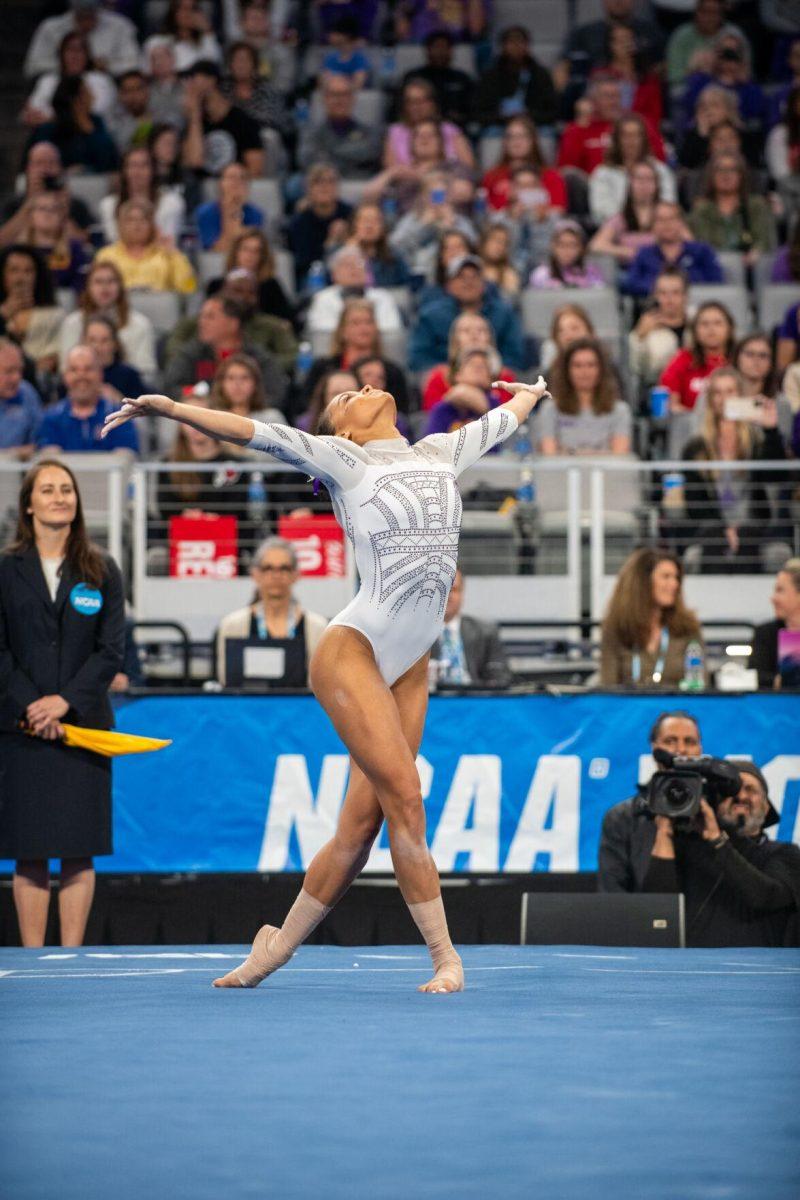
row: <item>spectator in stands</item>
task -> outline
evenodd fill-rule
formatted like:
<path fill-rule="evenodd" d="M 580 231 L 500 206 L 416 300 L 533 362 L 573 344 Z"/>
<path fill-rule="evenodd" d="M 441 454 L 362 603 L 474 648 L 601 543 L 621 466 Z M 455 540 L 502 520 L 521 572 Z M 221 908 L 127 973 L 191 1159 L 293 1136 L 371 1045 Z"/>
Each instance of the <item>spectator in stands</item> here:
<path fill-rule="evenodd" d="M 440 115 L 433 86 L 419 77 L 407 79 L 402 88 L 399 101 L 399 120 L 389 126 L 385 140 L 383 166 L 387 168 L 403 165 L 407 166 L 412 163 L 412 131 L 421 121 L 440 121 Z M 465 135 L 453 122 L 441 121 L 444 157 L 448 163 L 459 163 L 470 168 L 475 168 L 474 153 Z"/>
<path fill-rule="evenodd" d="M 474 193 L 470 173 L 445 161 L 441 123 L 431 120 L 420 122 L 414 126 L 411 137 L 411 163 L 386 167 L 368 183 L 362 194 L 363 199 L 380 203 L 404 214 L 417 201 L 437 189 L 441 198 L 440 203 L 449 204 L 455 212 L 458 208 L 456 192 L 462 193 L 461 182 L 466 184 L 467 207 L 471 206 Z"/>
<path fill-rule="evenodd" d="M 369 281 L 373 286 L 383 288 L 395 288 L 408 286 L 412 277 L 404 261 L 393 253 L 389 245 L 385 220 L 380 205 L 363 201 L 355 211 L 351 219 L 349 237 L 345 245 L 356 247 L 366 260 Z"/>
<path fill-rule="evenodd" d="M 563 218 L 556 223 L 552 236 L 548 261 L 535 268 L 530 276 L 529 287 L 548 290 L 577 287 L 584 288 L 605 286 L 604 278 L 597 265 L 585 262 L 587 246 L 585 233 L 579 222 L 569 218 Z"/>
<path fill-rule="evenodd" d="M 687 463 L 730 461 L 731 467 L 725 470 L 687 469 L 684 491 L 686 520 L 684 527 L 679 524 L 678 535 L 684 544 L 699 548 L 703 571 L 754 571 L 760 568 L 760 550 L 767 542 L 780 537 L 778 530 L 772 538 L 769 531 L 774 529 L 771 504 L 764 485 L 770 480 L 752 466 L 744 467 L 736 465 L 785 459 L 785 445 L 778 429 L 777 405 L 774 399 L 763 402 L 758 422 L 729 418 L 726 408 L 727 402 L 742 395 L 743 381 L 734 367 L 720 367 L 712 373 L 706 385 L 705 410 L 700 434 L 690 440 L 684 448 L 683 457 Z"/>
<path fill-rule="evenodd" d="M 371 64 L 359 42 L 359 26 L 356 18 L 344 15 L 331 26 L 328 35 L 328 43 L 333 48 L 323 56 L 321 67 L 323 73 L 344 78 L 349 81 L 354 89 L 358 90 L 366 86 L 370 76 Z"/>
<path fill-rule="evenodd" d="M 246 311 L 242 305 L 232 299 L 217 295 L 207 298 L 201 307 L 197 323 L 197 334 L 169 356 L 164 373 L 164 391 L 179 399 L 183 389 L 201 381 L 210 381 L 214 376 L 220 363 L 233 353 L 244 352 L 252 356 L 259 363 L 269 401 L 282 409 L 288 386 L 287 377 L 275 359 L 246 339 L 245 330 Z"/>
<path fill-rule="evenodd" d="M 642 54 L 650 61 L 658 61 L 661 56 L 663 37 L 657 25 L 647 18 L 633 16 L 634 0 L 603 0 L 605 18 L 576 26 L 568 34 L 561 59 L 554 68 L 553 75 L 558 91 L 564 91 L 569 83 L 580 85 L 585 82 L 593 66 L 608 62 L 610 24 L 624 24 L 630 29 Z"/>
<path fill-rule="evenodd" d="M 789 306 L 782 321 L 777 330 L 776 357 L 776 369 L 781 374 L 794 362 L 800 358 L 800 303 Z"/>
<path fill-rule="evenodd" d="M 299 577 L 299 566 L 295 548 L 291 541 L 271 536 L 256 549 L 250 572 L 256 587 L 256 596 L 251 604 L 222 618 L 216 637 L 216 676 L 224 687 L 227 682 L 227 644 L 230 639 L 246 639 L 274 647 L 283 654 L 284 671 L 271 682 L 278 687 L 308 687 L 308 666 L 328 621 L 318 614 L 304 610 L 292 593 Z"/>
<path fill-rule="evenodd" d="M 678 205 L 661 200 L 656 206 L 653 222 L 655 244 L 643 247 L 638 251 L 621 283 L 621 290 L 630 295 L 643 297 L 652 293 L 657 276 L 668 266 L 678 266 L 686 275 L 690 283 L 722 283 L 724 278 L 721 266 L 712 248 L 705 243 L 687 239 L 682 214 Z"/>
<path fill-rule="evenodd" d="M 694 121 L 679 144 L 678 157 L 680 165 L 690 170 L 697 170 L 707 165 L 712 153 L 712 137 L 721 126 L 730 126 L 739 133 L 740 149 L 752 167 L 757 166 L 761 158 L 762 139 L 744 128 L 739 112 L 736 96 L 717 84 L 708 84 L 698 95 L 694 111 Z M 716 150 L 723 148 L 717 144 Z"/>
<path fill-rule="evenodd" d="M 766 779 L 753 762 L 736 760 L 743 779 L 738 795 L 713 807 L 703 800 L 697 826 L 689 831 L 674 827 L 670 817 L 651 816 L 642 802 L 644 788 L 640 785 L 637 796 L 614 806 L 604 816 L 599 852 L 598 889 L 605 892 L 681 892 L 685 894 L 687 942 L 690 946 L 776 946 L 796 944 L 800 856 L 797 846 L 770 841 L 763 833 L 764 827 L 777 823 L 779 816 L 769 801 Z M 650 734 L 650 747 L 695 758 L 701 753 L 700 731 L 695 718 L 684 712 L 667 712 L 658 718 Z"/>
<path fill-rule="evenodd" d="M 544 455 L 593 454 L 628 455 L 631 451 L 631 435 L 632 419 L 630 407 L 619 397 L 619 383 L 602 343 L 595 339 L 580 339 L 569 344 L 549 367 L 550 394 L 539 406 L 536 425 L 540 453 Z"/>
<path fill-rule="evenodd" d="M 0 212 L 0 247 L 21 240 L 22 231 L 28 226 L 30 206 L 36 197 L 45 192 L 58 192 L 66 190 L 59 151 L 52 143 L 39 142 L 29 150 L 24 171 L 24 192 L 9 197 Z M 71 236 L 84 240 L 94 219 L 85 204 L 67 192 L 67 197 Z"/>
<path fill-rule="evenodd" d="M 593 106 L 589 122 L 578 119 L 567 125 L 559 142 L 558 166 L 578 168 L 589 175 L 602 164 L 612 140 L 613 130 L 623 115 L 620 83 L 615 79 L 599 74 L 592 82 L 586 94 Z M 665 152 L 661 136 L 657 129 L 646 124 L 650 151 L 658 160 L 664 160 Z"/>
<path fill-rule="evenodd" d="M 160 35 L 156 35 L 160 44 L 167 43 L 173 52 L 176 70 L 182 74 L 191 70 L 198 62 L 205 61 L 219 62 L 221 58 L 220 46 L 211 28 L 207 17 L 198 0 L 170 0 Z M 144 43 L 143 52 L 145 56 L 149 53 L 154 37 Z"/>
<path fill-rule="evenodd" d="M 285 23 L 286 7 L 281 16 L 281 6 L 272 5 L 269 10 L 262 0 L 241 0 L 241 27 L 232 37 L 240 37 L 255 50 L 258 57 L 259 75 L 269 80 L 281 95 L 288 95 L 294 87 L 297 57 L 298 32 Z"/>
<path fill-rule="evenodd" d="M 756 626 L 753 639 L 752 654 L 748 665 L 758 672 L 758 686 L 763 689 L 779 688 L 781 683 L 779 671 L 778 634 L 781 629 L 800 630 L 800 559 L 792 558 L 787 561 L 777 573 L 771 600 L 776 619 Z"/>
<path fill-rule="evenodd" d="M 52 279 L 54 288 L 70 290 L 77 294 L 83 289 L 89 258 L 81 241 L 69 236 L 67 195 L 64 191 L 55 191 L 38 195 L 30 207 L 30 220 L 21 240 L 38 250 L 44 259 Z"/>
<path fill-rule="evenodd" d="M 696 239 L 712 246 L 715 250 L 740 252 L 748 266 L 753 266 L 761 254 L 773 251 L 777 243 L 775 220 L 767 200 L 763 197 L 752 193 L 744 160 L 740 156 L 718 153 L 710 163 L 704 197 L 696 201 L 689 219 L 689 224 Z"/>
<path fill-rule="evenodd" d="M 481 183 L 486 190 L 488 207 L 495 210 L 504 210 L 510 202 L 512 178 L 516 171 L 524 167 L 533 169 L 537 176 L 537 185 L 546 191 L 547 195 L 542 204 L 550 216 L 559 216 L 567 209 L 567 194 L 565 182 L 560 172 L 546 165 L 540 148 L 536 126 L 528 115 L 513 116 L 507 121 L 503 135 L 501 157 L 497 165 L 486 172 Z"/>
<path fill-rule="evenodd" d="M 234 41 L 226 51 L 227 73 L 223 86 L 223 92 L 231 102 L 263 128 L 272 128 L 285 137 L 292 132 L 292 121 L 286 107 L 284 96 L 271 79 L 262 77 L 259 71 L 259 57 L 255 48 L 248 41 Z"/>
<path fill-rule="evenodd" d="M 421 42 L 432 32 L 446 31 L 457 41 L 480 42 L 486 35 L 489 14 L 487 0 L 456 0 L 456 4 L 448 0 L 401 0 L 394 11 L 394 25 L 397 41 Z"/>
<path fill-rule="evenodd" d="M 149 39 L 142 55 L 146 77 L 148 81 L 149 107 L 154 123 L 171 125 L 176 128 L 183 128 L 183 89 L 177 73 L 174 50 L 169 39 L 162 37 Z"/>
<path fill-rule="evenodd" d="M 165 247 L 159 243 L 153 208 L 149 201 L 136 199 L 120 204 L 117 211 L 119 238 L 115 243 L 104 247 L 97 253 L 95 262 L 112 262 L 118 269 L 127 288 L 140 288 L 155 291 L 173 291 L 188 295 L 196 290 L 196 280 L 190 263 L 182 252 Z"/>
<path fill-rule="evenodd" d="M 793 87 L 787 98 L 784 119 L 771 130 L 766 143 L 765 153 L 767 166 L 770 174 L 777 184 L 779 192 L 787 209 L 800 210 L 800 84 Z"/>
<path fill-rule="evenodd" d="M 637 167 L 646 164 L 655 173 L 658 185 L 657 195 L 664 200 L 674 202 L 677 197 L 674 175 L 666 165 L 652 156 L 648 139 L 647 127 L 642 117 L 636 114 L 628 114 L 617 121 L 612 130 L 611 140 L 602 163 L 592 172 L 589 182 L 589 203 L 591 215 L 595 221 L 602 222 L 620 214 L 629 194 L 634 173 Z M 651 193 L 650 204 L 654 200 Z"/>
<path fill-rule="evenodd" d="M 628 181 L 626 198 L 622 209 L 606 220 L 591 240 L 588 248 L 592 254 L 608 254 L 623 266 L 631 263 L 640 248 L 655 244 L 653 225 L 656 207 L 660 198 L 660 180 L 653 163 L 645 161 L 637 164 L 631 170 Z M 594 173 L 592 180 L 603 171 L 602 166 Z"/>
<path fill-rule="evenodd" d="M 255 275 L 258 287 L 258 309 L 262 312 L 292 323 L 294 319 L 294 308 L 276 274 L 275 258 L 268 239 L 261 230 L 245 229 L 234 241 L 229 249 L 225 265 L 225 276 L 236 270 L 245 270 Z M 224 276 L 209 281 L 206 294 L 212 295 L 220 290 L 224 282 Z"/>
<path fill-rule="evenodd" d="M 764 398 L 775 399 L 778 394 L 778 377 L 775 369 L 774 356 L 770 338 L 765 333 L 755 332 L 740 340 L 735 348 L 732 361 L 733 365 L 739 372 L 742 380 L 743 388 L 741 395 L 760 400 Z"/>
<path fill-rule="evenodd" d="M 37 126 L 29 138 L 27 151 L 40 140 L 54 144 L 58 148 L 64 168 L 79 167 L 89 173 L 103 173 L 117 170 L 119 159 L 117 149 L 105 126 L 102 117 L 92 114 L 93 98 L 88 86 L 82 76 L 62 78 L 52 97 L 53 119 Z"/>
<path fill-rule="evenodd" d="M 733 355 L 735 340 L 735 327 L 733 319 L 724 305 L 711 301 L 699 306 L 691 322 L 689 346 L 678 350 L 675 356 L 662 371 L 659 382 L 670 390 L 669 412 L 678 413 L 694 410 L 699 395 L 712 372 L 729 364 Z"/>
<path fill-rule="evenodd" d="M 248 202 L 250 176 L 241 163 L 235 161 L 227 164 L 219 175 L 219 199 L 203 203 L 195 212 L 195 218 L 202 249 L 226 252 L 245 229 L 262 227 L 264 223 L 264 214 L 261 209 Z"/>
<path fill-rule="evenodd" d="M 332 371 L 352 371 L 354 364 L 366 357 L 380 357 L 384 365 L 387 381 L 387 389 L 394 396 L 399 412 L 409 412 L 410 401 L 408 385 L 402 368 L 383 356 L 380 331 L 376 322 L 373 304 L 367 298 L 352 298 L 345 301 L 332 335 L 329 356 L 314 360 L 303 386 L 303 396 L 307 406 L 320 380 Z M 314 422 L 305 427 L 313 430 Z"/>
<path fill-rule="evenodd" d="M 325 368 L 323 364 L 329 364 L 334 359 L 320 359 L 314 364 L 324 367 L 316 374 L 316 380 L 312 388 L 305 391 L 309 399 L 308 407 L 300 414 L 295 422 L 296 427 L 308 432 L 315 432 L 319 421 L 326 407 L 335 396 L 346 390 L 356 390 L 358 386 L 357 378 L 353 371 Z"/>
<path fill-rule="evenodd" d="M 103 396 L 103 371 L 95 351 L 87 345 L 78 345 L 68 352 L 63 375 L 67 391 L 65 399 L 47 408 L 37 435 L 37 445 L 39 449 L 57 448 L 68 453 L 93 451 L 106 453 L 123 448 L 138 455 L 139 446 L 137 431 L 120 426 L 101 440 L 101 433 L 106 416 L 120 405 L 116 402 L 111 402 Z"/>
<path fill-rule="evenodd" d="M 483 264 L 483 275 L 486 280 L 495 284 L 506 297 L 513 300 L 519 294 L 521 286 L 520 276 L 512 262 L 512 239 L 510 230 L 505 223 L 497 222 L 486 226 L 478 248 L 478 255 Z"/>
<path fill-rule="evenodd" d="M 794 221 L 793 230 L 786 243 L 779 248 L 774 258 L 770 279 L 772 283 L 800 283 L 800 210 Z"/>
<path fill-rule="evenodd" d="M 425 436 L 437 433 L 448 433 L 480 417 L 503 402 L 503 393 L 492 388 L 492 383 L 500 364 L 499 357 L 494 349 L 466 349 L 457 355 L 452 382 L 442 398 L 429 410 L 425 430 Z"/>
<path fill-rule="evenodd" d="M 328 260 L 332 284 L 314 294 L 307 316 L 308 329 L 315 332 L 333 331 L 336 327 L 345 301 L 349 298 L 362 296 L 372 303 L 378 328 L 382 334 L 395 333 L 402 329 L 402 321 L 396 301 L 388 289 L 368 286 L 367 261 L 360 250 L 353 246 L 343 246 Z"/>
<path fill-rule="evenodd" d="M 180 188 L 188 198 L 191 183 L 190 174 L 182 165 L 180 136 L 175 126 L 168 124 L 153 125 L 148 141 L 148 147 L 151 153 L 154 165 L 156 182 L 159 188 Z"/>
<path fill-rule="evenodd" d="M 35 31 L 25 59 L 24 72 L 26 78 L 36 78 L 48 72 L 55 72 L 59 69 L 58 53 L 66 33 L 77 32 L 88 40 L 93 62 L 99 70 L 121 72 L 138 66 L 139 54 L 135 25 L 125 17 L 102 9 L 98 0 L 71 0 L 69 13 L 44 20 Z"/>
<path fill-rule="evenodd" d="M 663 115 L 662 85 L 660 76 L 653 64 L 641 51 L 633 31 L 625 22 L 613 22 L 608 26 L 606 64 L 594 68 L 590 75 L 599 74 L 619 80 L 622 88 L 622 103 L 625 111 L 643 116 L 652 128 L 659 129 Z"/>
<path fill-rule="evenodd" d="M 370 177 L 381 163 L 381 130 L 379 126 L 368 126 L 356 120 L 353 115 L 356 91 L 354 85 L 346 76 L 337 74 L 324 77 L 321 87 L 323 113 L 321 119 L 312 121 L 303 128 L 299 141 L 297 158 L 300 169 L 307 170 L 318 163 L 330 163 L 343 177 L 364 179 Z"/>
<path fill-rule="evenodd" d="M 562 210 L 551 207 L 548 193 L 542 184 L 542 178 L 533 167 L 521 166 L 514 168 L 510 183 L 508 205 L 493 218 L 493 224 L 503 223 L 512 238 L 512 256 L 517 270 L 526 279 L 533 268 L 539 265 L 548 258 L 553 235 Z"/>
<path fill-rule="evenodd" d="M 683 678 L 687 646 L 692 640 L 703 644 L 702 629 L 696 613 L 687 607 L 682 593 L 683 571 L 679 561 L 672 555 L 652 548 L 641 548 L 634 551 L 621 568 L 603 620 L 601 644 L 600 686 L 677 690 Z"/>
<path fill-rule="evenodd" d="M 491 65 L 481 75 L 475 99 L 474 116 L 484 128 L 496 127 L 512 116 L 527 115 L 539 126 L 552 126 L 558 118 L 558 101 L 555 88 L 549 72 L 531 53 L 531 37 L 527 28 L 517 25 L 504 29 L 500 36 L 500 53 Z"/>
<path fill-rule="evenodd" d="M 3 336 L 0 340 L 0 453 L 13 451 L 16 458 L 27 459 L 33 451 L 42 415 L 42 405 L 38 392 L 29 382 L 23 379 L 23 356 L 18 344 Z"/>
<path fill-rule="evenodd" d="M 450 326 L 455 318 L 463 312 L 472 312 L 484 316 L 492 327 L 502 361 L 514 369 L 525 369 L 525 357 L 521 324 L 518 316 L 509 303 L 501 297 L 493 285 L 485 283 L 482 276 L 482 264 L 476 257 L 469 255 L 450 261 L 446 274 L 445 294 L 440 297 L 434 296 L 426 303 L 421 304 L 417 316 L 417 323 L 412 332 L 409 349 L 409 366 L 416 371 L 432 367 L 446 359 Z"/>
<path fill-rule="evenodd" d="M 185 201 L 180 188 L 159 185 L 156 178 L 154 162 L 150 151 L 145 145 L 129 148 L 123 155 L 119 180 L 119 193 L 105 196 L 101 199 L 98 209 L 105 239 L 109 244 L 118 240 L 117 212 L 120 206 L 129 200 L 142 201 L 151 206 L 158 235 L 164 245 L 174 247 L 180 236 L 185 221 Z"/>
<path fill-rule="evenodd" d="M 716 36 L 708 70 L 695 71 L 689 76 L 682 103 L 684 111 L 691 112 L 700 93 L 709 84 L 714 83 L 729 92 L 738 102 L 738 114 L 745 125 L 762 131 L 767 115 L 767 108 L 764 94 L 760 86 L 751 79 L 751 58 L 749 45 L 741 33 L 726 30 Z"/>
<path fill-rule="evenodd" d="M 723 0 L 696 0 L 692 19 L 679 25 L 670 36 L 666 50 L 667 82 L 672 89 L 684 83 L 689 75 L 702 67 L 704 62 L 710 63 L 716 38 L 722 32 L 740 33 L 736 26 L 726 22 L 726 6 Z"/>
<path fill-rule="evenodd" d="M 77 311 L 70 312 L 63 320 L 60 327 L 59 356 L 61 371 L 65 369 L 68 352 L 82 340 L 87 320 L 96 314 L 111 318 L 117 331 L 124 359 L 148 381 L 153 382 L 157 373 L 154 330 L 149 318 L 135 310 L 130 304 L 122 275 L 114 263 L 94 261 L 91 265 Z"/>
<path fill-rule="evenodd" d="M 289 223 L 287 237 L 289 248 L 294 256 L 298 286 L 304 281 L 311 266 L 317 261 L 323 261 L 328 249 L 344 239 L 352 212 L 352 207 L 338 197 L 339 174 L 330 164 L 315 164 L 306 173 L 306 194 Z"/>
<path fill-rule="evenodd" d="M 58 55 L 59 69 L 40 76 L 22 111 L 21 118 L 24 124 L 34 126 L 42 124 L 53 117 L 52 99 L 58 85 L 62 78 L 83 76 L 92 96 L 92 111 L 106 119 L 114 104 L 116 93 L 113 82 L 106 72 L 95 70 L 91 60 L 88 42 L 82 34 L 73 31 L 65 35 L 59 47 Z"/>
<path fill-rule="evenodd" d="M 233 300 L 240 310 L 243 321 L 243 336 L 248 345 L 257 349 L 277 362 L 283 371 L 290 374 L 294 368 L 297 355 L 297 342 L 291 325 L 284 319 L 260 312 L 258 308 L 258 282 L 254 273 L 243 268 L 235 268 L 227 273 L 220 288 L 213 293 L 216 298 Z M 197 336 L 198 318 L 188 315 L 176 323 L 166 342 L 165 358 L 169 358 Z"/>
<path fill-rule="evenodd" d="M 689 325 L 688 300 L 688 282 L 682 271 L 675 267 L 668 267 L 657 277 L 654 288 L 652 304 L 646 308 L 630 333 L 628 340 L 629 365 L 631 372 L 643 386 L 653 386 L 684 344 Z"/>
<path fill-rule="evenodd" d="M 390 245 L 405 261 L 413 275 L 430 277 L 439 275 L 442 253 L 446 252 L 451 258 L 472 252 L 477 240 L 477 232 L 472 221 L 458 211 L 452 200 L 452 188 L 445 176 L 437 172 L 431 172 L 424 181 L 415 203 L 398 221 L 390 236 Z"/>
<path fill-rule="evenodd" d="M 263 378 L 258 362 L 247 353 L 237 352 L 229 356 L 220 363 L 215 374 L 209 397 L 210 407 L 234 413 L 265 423 L 286 423 L 286 418 L 282 411 L 268 401 Z M 227 448 L 236 454 L 241 454 L 241 448 L 234 447 L 226 443 Z"/>
<path fill-rule="evenodd" d="M 146 147 L 149 136 L 156 119 L 150 109 L 149 84 L 146 76 L 141 70 L 131 70 L 118 77 L 116 102 L 105 117 L 109 132 L 113 138 L 121 155 L 130 147 Z"/>
<path fill-rule="evenodd" d="M 771 89 L 768 97 L 769 107 L 768 122 L 770 129 L 785 118 L 788 100 L 794 88 L 800 85 L 800 35 L 800 23 L 796 27 L 796 36 L 789 42 L 784 41 L 785 53 L 785 74 L 781 77 L 785 80 L 775 92 Z"/>
<path fill-rule="evenodd" d="M 554 310 L 549 338 L 545 339 L 540 349 L 539 367 L 543 371 L 547 370 L 557 355 L 564 352 L 569 345 L 581 339 L 596 339 L 597 335 L 592 320 L 584 308 L 576 304 L 565 304 Z"/>
<path fill-rule="evenodd" d="M 216 62 L 200 59 L 190 70 L 184 88 L 187 124 L 182 153 L 184 167 L 209 176 L 219 176 L 226 165 L 235 161 L 242 163 L 252 178 L 263 176 L 265 167 L 265 155 L 258 124 L 227 98 L 221 89 L 222 73 Z"/>
<path fill-rule="evenodd" d="M 414 68 L 405 75 L 402 86 L 412 78 L 422 78 L 434 88 L 438 107 L 443 119 L 463 127 L 467 122 L 472 112 L 475 81 L 469 74 L 452 66 L 454 43 L 453 37 L 448 31 L 438 30 L 429 34 L 425 39 L 426 62 L 424 66 Z"/>
<path fill-rule="evenodd" d="M 118 407 L 126 397 L 137 397 L 147 390 L 143 380 L 138 371 L 123 359 L 122 346 L 114 322 L 106 316 L 94 315 L 86 321 L 82 342 L 94 351 L 100 363 L 103 374 L 103 384 L 102 395 L 114 407 Z"/>
<path fill-rule="evenodd" d="M 42 256 L 32 247 L 22 244 L 12 244 L 0 252 L 0 336 L 8 336 L 20 345 L 25 355 L 35 363 L 40 372 L 52 372 L 57 362 L 59 328 L 65 314 L 55 303 L 52 279 Z"/>
<path fill-rule="evenodd" d="M 437 684 L 444 687 L 473 686 L 495 689 L 506 689 L 514 682 L 497 626 L 462 613 L 465 589 L 463 573 L 458 568 L 446 603 L 443 632 L 431 651 L 431 659 L 437 663 Z"/>
<path fill-rule="evenodd" d="M 491 325 L 484 317 L 472 312 L 466 312 L 454 320 L 450 330 L 447 361 L 434 367 L 425 379 L 423 397 L 423 410 L 429 411 L 444 398 L 454 382 L 458 363 L 469 350 L 482 350 L 491 353 L 499 363 L 499 358 Z M 516 379 L 515 373 L 502 364 L 492 377 L 492 381 L 501 380 L 512 382 Z"/>

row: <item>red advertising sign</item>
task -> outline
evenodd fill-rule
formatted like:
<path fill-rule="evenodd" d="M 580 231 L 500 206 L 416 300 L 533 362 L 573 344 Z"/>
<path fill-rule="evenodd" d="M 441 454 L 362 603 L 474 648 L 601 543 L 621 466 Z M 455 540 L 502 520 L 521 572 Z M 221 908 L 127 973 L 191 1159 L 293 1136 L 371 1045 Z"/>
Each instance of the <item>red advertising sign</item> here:
<path fill-rule="evenodd" d="M 333 515 L 316 515 L 302 518 L 280 517 L 278 531 L 280 537 L 292 542 L 298 557 L 300 573 L 305 576 L 330 577 L 343 577 L 345 573 L 344 533 Z"/>
<path fill-rule="evenodd" d="M 193 517 L 180 516 L 172 517 L 169 524 L 170 577 L 181 578 L 232 579 L 237 575 L 238 548 L 237 518 L 229 515 L 201 514 Z"/>

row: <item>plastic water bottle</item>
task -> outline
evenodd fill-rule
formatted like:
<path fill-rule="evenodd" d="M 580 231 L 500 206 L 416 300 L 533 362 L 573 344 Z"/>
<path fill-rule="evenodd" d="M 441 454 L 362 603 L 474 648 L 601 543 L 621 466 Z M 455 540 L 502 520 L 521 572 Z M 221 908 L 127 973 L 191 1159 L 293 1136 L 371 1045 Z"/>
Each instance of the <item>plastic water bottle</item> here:
<path fill-rule="evenodd" d="M 398 203 L 395 196 L 386 194 L 382 197 L 381 204 L 381 208 L 385 221 L 387 225 L 393 225 L 398 213 Z"/>
<path fill-rule="evenodd" d="M 530 436 L 530 431 L 527 422 L 523 422 L 518 428 L 514 440 L 513 446 L 514 452 L 520 460 L 531 457 L 532 451 Z"/>
<path fill-rule="evenodd" d="M 264 477 L 261 472 L 257 471 L 251 474 L 248 486 L 248 495 L 247 508 L 249 521 L 257 525 L 262 525 L 267 519 L 267 493 L 264 481 Z"/>
<path fill-rule="evenodd" d="M 308 122 L 310 114 L 310 106 L 307 98 L 302 97 L 297 100 L 295 107 L 295 118 L 298 126 L 303 126 Z"/>
<path fill-rule="evenodd" d="M 316 260 L 310 267 L 307 279 L 308 290 L 313 293 L 320 291 L 326 286 L 327 279 L 325 265 L 321 260 Z"/>
<path fill-rule="evenodd" d="M 396 71 L 396 60 L 394 51 L 392 47 L 386 47 L 383 52 L 382 56 L 380 73 L 381 81 L 384 86 L 391 86 L 394 80 Z"/>
<path fill-rule="evenodd" d="M 475 218 L 480 222 L 484 221 L 486 217 L 488 208 L 487 197 L 487 189 L 483 187 L 479 187 L 476 192 L 473 208 Z"/>
<path fill-rule="evenodd" d="M 305 340 L 299 344 L 296 363 L 297 374 L 302 377 L 307 376 L 314 361 L 314 357 L 310 341 Z"/>
<path fill-rule="evenodd" d="M 533 473 L 530 467 L 523 467 L 521 472 L 519 485 L 516 491 L 516 498 L 519 504 L 530 505 L 534 503 L 536 498 L 536 493 L 535 484 L 533 478 Z"/>
<path fill-rule="evenodd" d="M 687 646 L 685 654 L 684 676 L 680 686 L 682 691 L 695 692 L 703 691 L 705 687 L 704 659 L 702 646 L 698 640 L 691 640 Z"/>

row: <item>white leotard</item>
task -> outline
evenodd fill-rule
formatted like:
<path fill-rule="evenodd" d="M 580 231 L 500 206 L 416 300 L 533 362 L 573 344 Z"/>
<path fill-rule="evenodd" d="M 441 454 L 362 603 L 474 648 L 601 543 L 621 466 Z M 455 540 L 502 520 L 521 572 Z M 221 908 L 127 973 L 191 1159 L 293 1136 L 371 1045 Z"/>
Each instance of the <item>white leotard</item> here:
<path fill-rule="evenodd" d="M 462 506 L 456 479 L 467 467 L 517 429 L 517 420 L 508 409 L 498 408 L 452 433 L 432 435 L 411 446 L 404 437 L 370 442 L 361 447 L 343 438 L 313 436 L 282 425 L 255 422 L 255 435 L 248 444 L 322 480 L 330 492 L 337 518 L 353 546 L 361 583 L 358 593 L 330 623 L 355 628 L 370 641 L 382 677 L 391 685 L 433 645 L 442 630 L 445 605 L 455 575 Z"/>

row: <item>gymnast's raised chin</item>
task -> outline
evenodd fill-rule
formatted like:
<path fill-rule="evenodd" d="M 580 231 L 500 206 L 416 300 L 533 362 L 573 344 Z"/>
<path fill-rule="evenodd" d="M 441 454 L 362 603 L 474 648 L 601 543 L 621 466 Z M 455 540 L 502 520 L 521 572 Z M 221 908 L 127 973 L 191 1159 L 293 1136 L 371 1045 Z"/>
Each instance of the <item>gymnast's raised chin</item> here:
<path fill-rule="evenodd" d="M 325 483 L 338 519 L 352 543 L 361 584 L 358 593 L 329 624 L 310 663 L 311 686 L 350 754 L 349 784 L 334 836 L 313 858 L 298 897 L 281 927 L 262 925 L 245 962 L 214 982 L 217 987 L 253 988 L 288 961 L 362 871 L 385 817 L 394 871 L 405 902 L 428 947 L 433 961 L 433 977 L 418 989 L 429 994 L 464 990 L 463 964 L 449 937 L 437 870 L 426 842 L 424 808 L 415 760 L 420 747 L 428 700 L 427 663 L 431 647 L 442 630 L 446 600 L 455 574 L 462 509 L 457 476 L 516 430 L 547 391 L 541 375 L 535 384 L 494 383 L 512 395 L 508 401 L 452 433 L 431 435 L 412 445 L 398 432 L 396 403 L 390 393 L 368 386 L 336 395 L 324 410 L 316 436 L 278 424 L 264 424 L 239 415 L 179 403 L 158 394 L 127 401 L 106 419 L 105 430 L 149 413 L 178 421 L 217 439 L 262 450 Z"/>

